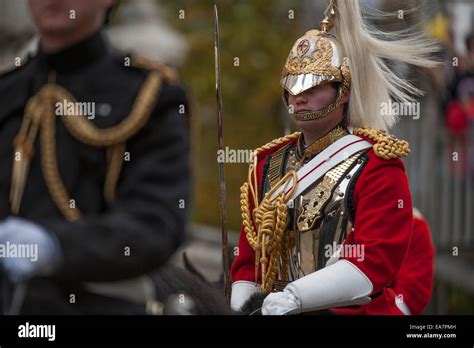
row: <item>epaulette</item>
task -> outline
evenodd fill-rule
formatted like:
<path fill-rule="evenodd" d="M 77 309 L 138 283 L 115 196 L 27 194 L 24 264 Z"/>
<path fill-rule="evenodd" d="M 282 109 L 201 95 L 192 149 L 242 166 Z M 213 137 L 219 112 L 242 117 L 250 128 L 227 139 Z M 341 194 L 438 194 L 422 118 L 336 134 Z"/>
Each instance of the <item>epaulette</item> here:
<path fill-rule="evenodd" d="M 365 137 L 369 139 L 373 142 L 373 149 L 376 155 L 384 160 L 388 160 L 405 157 L 409 154 L 410 151 L 408 142 L 404 140 L 401 140 L 383 130 L 378 131 L 372 128 L 367 127 L 365 128 L 356 128 L 352 131 L 354 135 L 359 135 Z"/>
<path fill-rule="evenodd" d="M 162 63 L 147 58 L 141 57 L 133 57 L 132 60 L 132 64 L 133 66 L 149 70 L 153 70 L 157 71 L 162 75 L 165 80 L 171 84 L 175 84 L 179 82 L 179 78 L 178 74 L 176 70 Z"/>
<path fill-rule="evenodd" d="M 275 139 L 268 143 L 254 150 L 254 153 L 257 155 L 262 152 L 264 151 L 273 149 L 279 146 L 292 140 L 296 139 L 300 136 L 301 132 L 296 132 L 291 134 Z"/>

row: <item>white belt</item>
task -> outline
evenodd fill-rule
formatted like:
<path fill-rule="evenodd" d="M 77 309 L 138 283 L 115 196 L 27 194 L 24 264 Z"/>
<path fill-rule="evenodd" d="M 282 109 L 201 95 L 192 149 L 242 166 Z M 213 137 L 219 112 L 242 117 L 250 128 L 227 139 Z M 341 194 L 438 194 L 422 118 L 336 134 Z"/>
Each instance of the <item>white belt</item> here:
<path fill-rule="evenodd" d="M 356 135 L 349 134 L 338 140 L 329 146 L 315 157 L 303 167 L 297 171 L 296 176 L 297 184 L 295 190 L 289 199 L 291 201 L 300 195 L 311 185 L 323 176 L 328 171 L 340 163 L 346 160 L 359 151 L 372 147 L 371 143 Z M 271 199 L 276 198 L 285 188 L 287 193 L 288 193 L 293 185 L 293 180 L 292 177 L 287 185 L 283 185 L 272 194 Z"/>

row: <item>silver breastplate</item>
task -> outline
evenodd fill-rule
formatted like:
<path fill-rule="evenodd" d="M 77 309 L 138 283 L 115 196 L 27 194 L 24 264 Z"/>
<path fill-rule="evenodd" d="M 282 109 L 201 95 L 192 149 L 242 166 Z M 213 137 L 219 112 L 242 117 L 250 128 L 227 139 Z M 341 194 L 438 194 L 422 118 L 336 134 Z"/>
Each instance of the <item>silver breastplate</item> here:
<path fill-rule="evenodd" d="M 275 282 L 275 289 L 283 288 L 286 282 L 295 280 L 325 267 L 329 260 L 334 261 L 337 257 L 338 248 L 352 229 L 352 223 L 347 204 L 353 181 L 364 166 L 364 151 L 351 155 L 343 162 L 329 170 L 322 178 L 315 182 L 293 201 L 293 205 L 289 205 L 290 217 L 290 223 L 285 233 L 291 234 L 292 242 L 287 250 L 283 250 L 285 256 L 280 259 L 278 278 Z M 295 155 L 294 144 L 280 150 L 269 159 L 264 185 L 264 192 L 268 191 L 284 174 L 291 170 L 299 170 L 303 165 Z"/>

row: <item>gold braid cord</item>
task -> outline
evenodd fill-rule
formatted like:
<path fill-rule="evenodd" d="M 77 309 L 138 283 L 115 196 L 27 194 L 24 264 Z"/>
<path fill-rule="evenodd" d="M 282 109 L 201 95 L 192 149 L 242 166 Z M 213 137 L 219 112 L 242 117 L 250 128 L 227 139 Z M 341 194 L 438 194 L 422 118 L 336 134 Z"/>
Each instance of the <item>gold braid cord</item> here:
<path fill-rule="evenodd" d="M 104 185 L 104 197 L 107 203 L 113 202 L 115 198 L 115 190 L 121 171 L 126 147 L 126 143 L 121 143 L 116 145 L 112 146 L 107 149 L 108 167 Z"/>
<path fill-rule="evenodd" d="M 393 136 L 387 133 L 383 130 L 378 131 L 372 128 L 356 128 L 353 130 L 353 134 L 367 137 L 375 142 L 373 149 L 376 155 L 382 159 L 387 160 L 404 157 L 408 155 L 410 151 L 408 141 L 400 140 Z"/>
<path fill-rule="evenodd" d="M 80 218 L 80 211 L 75 206 L 71 206 L 71 200 L 60 175 L 57 161 L 55 133 L 56 129 L 55 103 L 60 102 L 76 103 L 75 99 L 67 90 L 56 84 L 48 83 L 34 96 L 30 99 L 25 109 L 25 114 L 19 134 L 15 139 L 15 157 L 20 157 L 14 159 L 11 196 L 10 196 L 12 212 L 18 213 L 22 195 L 33 150 L 35 138 L 39 128 L 41 135 L 41 161 L 44 178 L 50 194 L 58 208 L 68 221 L 74 221 Z M 73 115 L 61 116 L 63 123 L 72 136 L 82 143 L 97 147 L 108 147 L 108 168 L 104 186 L 104 196 L 107 202 L 113 201 L 115 189 L 123 162 L 126 141 L 140 130 L 147 122 L 157 99 L 161 85 L 161 73 L 155 70 L 150 73 L 141 88 L 134 103 L 129 116 L 118 125 L 105 129 L 98 128 L 88 119 L 82 115 Z"/>
<path fill-rule="evenodd" d="M 267 193 L 260 204 L 258 204 L 257 163 L 258 154 L 266 150 L 274 148 L 284 143 L 298 138 L 301 133 L 296 133 L 277 139 L 259 148 L 254 151 L 254 161 L 249 165 L 248 181 L 243 184 L 241 188 L 241 207 L 243 226 L 246 237 L 250 245 L 255 252 L 255 277 L 257 282 L 259 265 L 261 266 L 262 282 L 261 291 L 267 293 L 271 291 L 278 272 L 278 264 L 281 256 L 282 264 L 282 270 L 286 269 L 288 260 L 286 247 L 287 249 L 291 243 L 291 236 L 287 235 L 291 232 L 285 233 L 288 220 L 288 209 L 286 203 L 296 187 L 296 171 L 289 172 Z M 272 199 L 271 196 L 280 187 L 284 188 L 280 194 Z M 256 207 L 250 212 L 250 198 Z M 283 277 L 287 272 L 283 271 Z"/>
<path fill-rule="evenodd" d="M 97 128 L 87 117 L 75 116 L 65 116 L 61 118 L 68 131 L 78 140 L 88 145 L 99 147 L 105 147 L 122 143 L 135 134 L 144 126 L 150 116 L 151 110 L 156 100 L 157 92 L 161 84 L 161 80 L 158 73 L 151 73 L 141 89 L 135 101 L 129 116 L 118 125 L 105 129 Z M 56 84 L 48 84 L 43 87 L 39 93 L 47 100 L 51 101 L 53 107 L 56 102 L 66 100 L 69 102 L 77 103 L 75 99 L 67 90 Z"/>
<path fill-rule="evenodd" d="M 168 66 L 157 61 L 155 61 L 142 57 L 137 57 L 133 59 L 133 66 L 150 70 L 154 70 L 159 72 L 164 79 L 169 83 L 174 84 L 179 82 L 179 78 L 178 74 L 176 70 Z"/>

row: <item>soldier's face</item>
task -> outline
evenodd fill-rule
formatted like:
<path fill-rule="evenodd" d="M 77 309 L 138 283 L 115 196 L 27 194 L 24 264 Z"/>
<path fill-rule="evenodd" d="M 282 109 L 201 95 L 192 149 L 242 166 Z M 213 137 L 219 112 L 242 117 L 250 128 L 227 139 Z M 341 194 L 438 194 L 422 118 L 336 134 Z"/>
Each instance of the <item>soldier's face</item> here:
<path fill-rule="evenodd" d="M 318 86 L 316 86 L 301 93 L 295 96 L 291 95 L 288 96 L 288 104 L 292 109 L 294 113 L 304 113 L 316 111 L 325 108 L 335 101 L 337 94 L 337 84 L 328 83 Z"/>
<path fill-rule="evenodd" d="M 71 32 L 89 26 L 93 26 L 103 21 L 108 8 L 113 4 L 114 0 L 29 0 L 29 5 L 31 13 L 40 33 L 44 35 L 59 35 Z"/>
<path fill-rule="evenodd" d="M 304 113 L 316 111 L 325 108 L 335 101 L 336 97 L 337 97 L 338 87 L 337 83 L 328 83 L 310 89 L 296 96 L 288 95 L 288 103 L 295 113 Z M 332 129 L 342 121 L 344 117 L 344 108 L 349 99 L 349 93 L 347 90 L 342 99 L 342 104 L 340 105 L 330 112 L 324 117 L 307 121 L 295 121 L 296 125 L 305 135 L 305 140 L 311 139 L 308 144 L 324 135 Z"/>

